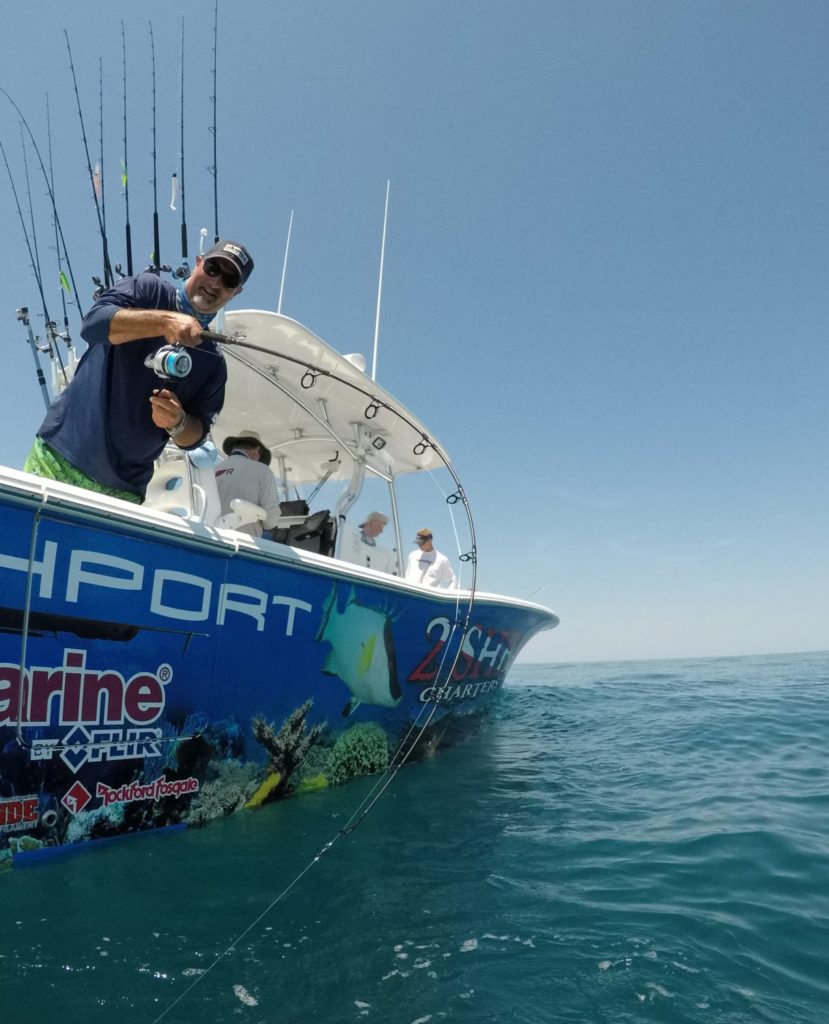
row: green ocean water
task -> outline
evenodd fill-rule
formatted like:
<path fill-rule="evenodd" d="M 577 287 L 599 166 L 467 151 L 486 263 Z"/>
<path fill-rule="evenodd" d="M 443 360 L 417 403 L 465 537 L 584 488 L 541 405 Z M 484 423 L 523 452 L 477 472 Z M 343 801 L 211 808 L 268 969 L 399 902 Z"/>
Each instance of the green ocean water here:
<path fill-rule="evenodd" d="M 518 666 L 496 712 L 480 735 L 430 761 L 404 769 L 354 833 L 337 838 L 339 830 L 373 785 L 372 779 L 237 815 L 205 829 L 115 843 L 89 854 L 0 876 L 0 1022 L 223 1024 L 373 1021 L 394 1024 L 521 1022 L 757 1022 L 825 1024 L 829 1010 L 829 653 L 808 655 L 564 666 Z"/>

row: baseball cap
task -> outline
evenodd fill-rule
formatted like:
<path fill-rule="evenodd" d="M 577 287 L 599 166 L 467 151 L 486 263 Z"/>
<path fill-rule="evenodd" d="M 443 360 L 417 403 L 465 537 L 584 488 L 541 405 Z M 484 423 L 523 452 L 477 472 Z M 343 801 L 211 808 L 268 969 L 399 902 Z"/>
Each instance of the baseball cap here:
<path fill-rule="evenodd" d="M 244 284 L 248 279 L 254 267 L 253 259 L 247 249 L 239 243 L 227 240 L 220 240 L 207 252 L 203 254 L 203 259 L 221 259 L 233 266 L 240 276 L 240 283 Z"/>

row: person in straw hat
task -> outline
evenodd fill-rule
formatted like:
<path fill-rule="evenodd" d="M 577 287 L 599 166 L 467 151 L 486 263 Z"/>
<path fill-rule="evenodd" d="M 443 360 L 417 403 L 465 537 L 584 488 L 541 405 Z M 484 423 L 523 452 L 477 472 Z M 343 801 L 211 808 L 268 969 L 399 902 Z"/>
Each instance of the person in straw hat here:
<path fill-rule="evenodd" d="M 265 520 L 244 525 L 239 529 L 256 538 L 275 526 L 280 514 L 279 500 L 275 477 L 268 467 L 271 460 L 270 450 L 264 445 L 258 433 L 251 430 L 244 430 L 239 435 L 226 437 L 221 448 L 228 457 L 217 468 L 215 474 L 223 515 L 231 511 L 231 501 L 237 497 L 262 507 L 267 514 Z"/>

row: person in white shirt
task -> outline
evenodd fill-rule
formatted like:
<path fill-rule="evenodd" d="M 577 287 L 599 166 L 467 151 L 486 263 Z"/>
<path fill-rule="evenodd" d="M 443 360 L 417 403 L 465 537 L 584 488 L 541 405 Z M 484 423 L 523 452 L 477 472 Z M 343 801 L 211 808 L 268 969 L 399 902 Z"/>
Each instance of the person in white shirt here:
<path fill-rule="evenodd" d="M 338 557 L 349 562 L 392 574 L 398 573 L 395 552 L 378 544 L 376 540 L 389 522 L 389 517 L 378 511 L 371 511 L 358 528 L 346 527 L 340 530 L 340 545 Z"/>
<path fill-rule="evenodd" d="M 448 558 L 432 546 L 433 535 L 429 529 L 420 529 L 417 534 L 415 542 L 419 547 L 409 555 L 405 576 L 407 581 L 431 587 L 438 588 L 444 587 L 451 588 L 455 586 L 455 576 Z"/>
<path fill-rule="evenodd" d="M 237 436 L 228 436 L 223 443 L 223 450 L 228 457 L 217 467 L 215 474 L 223 515 L 231 511 L 230 503 L 233 498 L 240 498 L 262 507 L 266 513 L 265 520 L 244 525 L 238 528 L 254 537 L 261 537 L 264 531 L 275 527 L 280 515 L 279 500 L 275 477 L 268 467 L 271 460 L 271 453 L 255 431 L 243 431 Z"/>

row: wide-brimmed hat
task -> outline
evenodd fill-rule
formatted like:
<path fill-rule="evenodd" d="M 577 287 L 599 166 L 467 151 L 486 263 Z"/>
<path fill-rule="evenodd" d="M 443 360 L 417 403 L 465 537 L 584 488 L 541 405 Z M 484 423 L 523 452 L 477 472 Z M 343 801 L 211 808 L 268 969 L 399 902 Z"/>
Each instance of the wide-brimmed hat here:
<path fill-rule="evenodd" d="M 265 465 L 269 465 L 271 461 L 271 452 L 263 443 L 258 433 L 251 430 L 242 431 L 239 435 L 225 437 L 222 444 L 222 448 L 225 454 L 229 455 L 236 446 L 242 442 L 242 447 L 250 447 L 252 441 L 258 445 L 260 453 L 260 462 Z"/>
<path fill-rule="evenodd" d="M 369 513 L 364 522 L 359 524 L 359 528 L 362 528 L 370 522 L 375 521 L 379 522 L 385 526 L 389 521 L 388 517 L 382 513 L 377 511 L 373 511 Z"/>

